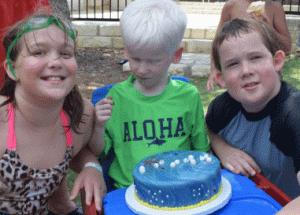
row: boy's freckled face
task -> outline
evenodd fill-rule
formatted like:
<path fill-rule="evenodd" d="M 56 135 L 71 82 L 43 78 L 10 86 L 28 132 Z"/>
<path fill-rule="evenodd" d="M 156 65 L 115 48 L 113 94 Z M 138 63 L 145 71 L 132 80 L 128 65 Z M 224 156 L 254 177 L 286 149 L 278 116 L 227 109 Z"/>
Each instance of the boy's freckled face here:
<path fill-rule="evenodd" d="M 131 70 L 139 84 L 145 88 L 157 88 L 161 86 L 159 85 L 165 84 L 164 80 L 169 76 L 167 71 L 170 65 L 174 61 L 174 57 L 171 57 L 169 53 L 166 53 L 162 48 L 161 50 L 157 49 L 152 50 L 146 49 L 142 50 L 129 50 L 131 51 L 125 50 L 124 54 L 126 59 L 128 59 Z"/>
<path fill-rule="evenodd" d="M 226 84 L 228 92 L 235 100 L 239 101 L 248 112 L 257 112 L 263 109 L 271 99 L 277 95 L 280 89 L 281 83 L 278 73 L 280 69 L 275 68 L 275 62 L 271 52 L 267 49 L 258 33 L 253 31 L 249 33 L 242 33 L 237 37 L 231 37 L 223 42 L 219 49 L 222 73 L 222 76 Z"/>

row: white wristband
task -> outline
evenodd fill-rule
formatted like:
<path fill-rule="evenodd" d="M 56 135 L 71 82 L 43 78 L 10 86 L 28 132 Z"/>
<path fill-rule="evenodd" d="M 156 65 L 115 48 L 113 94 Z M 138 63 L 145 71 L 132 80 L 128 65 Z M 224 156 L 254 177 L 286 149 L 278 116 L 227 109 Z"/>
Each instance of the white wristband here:
<path fill-rule="evenodd" d="M 85 164 L 84 167 L 84 168 L 88 167 L 92 166 L 90 167 L 94 167 L 97 168 L 103 175 L 103 172 L 102 167 L 97 164 L 92 162 L 89 162 Z"/>

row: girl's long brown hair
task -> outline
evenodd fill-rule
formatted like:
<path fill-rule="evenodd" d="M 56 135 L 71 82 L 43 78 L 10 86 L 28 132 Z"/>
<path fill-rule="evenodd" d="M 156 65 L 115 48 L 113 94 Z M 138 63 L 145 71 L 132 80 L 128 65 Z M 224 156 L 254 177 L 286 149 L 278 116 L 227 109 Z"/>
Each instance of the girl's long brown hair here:
<path fill-rule="evenodd" d="M 66 97 L 63 106 L 64 111 L 67 113 L 70 118 L 70 127 L 75 133 L 79 134 L 78 128 L 80 123 L 84 123 L 82 119 L 84 113 L 84 109 L 83 100 L 76 84 L 71 91 Z M 14 25 L 9 29 L 7 33 L 4 37 L 3 43 L 6 53 L 8 48 L 12 42 L 22 30 L 22 27 L 31 19 L 39 17 L 49 17 L 53 16 L 58 20 L 64 20 L 57 16 L 50 13 L 37 13 L 33 15 L 20 21 Z M 0 91 L 0 95 L 6 96 L 8 99 L 1 104 L 0 103 L 0 107 L 4 106 L 11 102 L 14 106 L 16 105 L 15 94 L 16 82 L 13 80 L 6 74 L 5 77 L 5 83 L 3 87 Z M 13 62 L 16 60 L 21 48 L 21 39 L 19 39 L 11 51 L 10 56 L 11 61 Z M 71 25 L 66 19 L 63 23 L 65 22 Z M 66 37 L 69 35 L 66 31 Z M 63 26 L 66 27 L 68 26 Z"/>

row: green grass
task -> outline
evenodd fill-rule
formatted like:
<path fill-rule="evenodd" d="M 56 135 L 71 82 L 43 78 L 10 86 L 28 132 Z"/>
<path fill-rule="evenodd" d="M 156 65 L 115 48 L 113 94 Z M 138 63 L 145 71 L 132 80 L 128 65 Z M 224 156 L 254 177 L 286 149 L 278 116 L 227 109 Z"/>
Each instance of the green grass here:
<path fill-rule="evenodd" d="M 295 87 L 300 90 L 300 60 L 299 58 L 293 59 L 288 58 L 285 63 L 284 67 L 282 68 L 281 73 L 283 77 L 283 81 L 284 80 Z M 198 78 L 192 78 L 190 79 L 191 83 L 195 85 L 198 89 L 200 93 L 204 110 L 206 112 L 209 105 L 212 100 L 217 96 L 226 91 L 217 87 L 215 87 L 215 92 L 207 91 L 206 88 L 207 78 L 202 78 L 196 77 Z M 76 176 L 77 178 L 77 174 L 70 170 L 69 171 L 67 177 L 67 181 L 70 192 L 74 183 Z M 79 196 L 75 202 L 79 205 L 81 205 L 81 201 Z"/>
<path fill-rule="evenodd" d="M 298 58 L 294 59 L 287 59 L 284 66 L 281 71 L 282 77 L 283 75 L 283 80 L 284 80 L 299 90 L 300 90 L 300 59 Z"/>
<path fill-rule="evenodd" d="M 73 185 L 78 174 L 69 169 L 68 171 L 67 178 L 67 183 L 69 190 L 70 194 L 73 187 Z M 80 196 L 78 196 L 75 201 L 75 203 L 79 205 L 80 207 L 81 205 L 81 201 Z"/>
<path fill-rule="evenodd" d="M 206 89 L 207 82 L 208 78 L 206 77 L 194 77 L 189 79 L 191 83 L 197 87 L 200 93 L 202 103 L 205 114 L 211 101 L 216 97 L 226 91 L 224 90 L 226 89 L 222 89 L 215 85 L 215 89 L 214 92 L 208 91 Z"/>

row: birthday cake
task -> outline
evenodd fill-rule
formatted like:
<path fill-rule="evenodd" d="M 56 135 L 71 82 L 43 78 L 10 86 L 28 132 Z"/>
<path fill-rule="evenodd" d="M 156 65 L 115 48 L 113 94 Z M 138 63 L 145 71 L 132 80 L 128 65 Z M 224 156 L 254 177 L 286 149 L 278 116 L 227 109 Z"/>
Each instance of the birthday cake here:
<path fill-rule="evenodd" d="M 184 210 L 199 207 L 212 201 L 218 197 L 222 190 L 220 163 L 216 157 L 208 153 L 197 151 L 188 151 L 178 150 L 164 152 L 147 157 L 141 160 L 133 169 L 134 189 L 134 195 L 137 201 L 148 207 L 161 210 Z"/>

